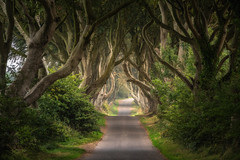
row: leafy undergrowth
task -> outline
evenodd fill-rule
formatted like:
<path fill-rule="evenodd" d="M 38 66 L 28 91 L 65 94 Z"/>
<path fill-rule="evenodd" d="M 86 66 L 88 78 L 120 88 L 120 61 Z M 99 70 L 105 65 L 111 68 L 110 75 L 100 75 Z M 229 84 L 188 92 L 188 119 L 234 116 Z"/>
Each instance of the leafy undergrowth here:
<path fill-rule="evenodd" d="M 35 151 L 37 152 L 31 151 L 31 152 L 23 150 L 16 150 L 14 154 L 13 160 L 33 160 L 31 159 L 38 160 L 73 160 L 78 158 L 85 153 L 85 150 L 80 148 L 79 146 L 85 144 L 100 140 L 103 134 L 102 132 L 98 131 L 94 131 L 85 135 L 81 135 L 77 133 L 78 132 L 72 134 L 72 136 L 65 141 L 63 142 L 57 142 L 49 143 L 40 147 L 40 151 Z M 98 123 L 101 127 L 105 125 L 105 119 L 103 114 L 100 119 L 99 117 Z"/>
<path fill-rule="evenodd" d="M 80 145 L 92 142 L 99 140 L 102 136 L 102 133 L 100 132 L 93 132 L 83 137 L 80 137 L 76 136 L 72 137 L 68 140 L 64 142 L 52 143 L 47 144 L 43 146 L 41 146 L 41 151 L 39 152 L 29 152 L 25 153 L 22 151 L 18 153 L 15 153 L 15 155 L 19 158 L 17 159 L 28 160 L 33 160 L 31 159 L 40 160 L 73 160 L 80 157 L 84 152 L 85 154 L 85 150 L 79 148 L 79 144 Z"/>
<path fill-rule="evenodd" d="M 226 153 L 218 154 L 209 154 L 210 150 L 210 148 L 200 148 L 197 152 L 193 152 L 183 146 L 173 143 L 173 141 L 166 137 L 163 137 L 163 132 L 160 126 L 159 120 L 156 115 L 152 117 L 143 117 L 140 119 L 145 128 L 146 128 L 150 138 L 154 146 L 159 149 L 162 154 L 169 160 L 234 160 L 232 159 L 237 160 L 239 158 L 239 153 L 235 153 L 230 150 L 230 149 L 225 152 Z"/>
<path fill-rule="evenodd" d="M 93 105 L 89 100 L 89 96 L 85 94 L 84 89 L 79 89 L 79 85 L 81 82 L 78 75 L 71 75 L 56 82 L 50 87 L 46 91 L 36 103 L 38 107 L 34 108 L 28 107 L 21 99 L 14 97 L 0 96 L 0 160 L 30 160 L 34 159 L 39 160 L 70 160 L 78 158 L 85 151 L 79 148 L 80 145 L 98 140 L 101 138 L 102 134 L 100 130 L 100 127 L 105 124 L 105 115 L 97 111 Z"/>

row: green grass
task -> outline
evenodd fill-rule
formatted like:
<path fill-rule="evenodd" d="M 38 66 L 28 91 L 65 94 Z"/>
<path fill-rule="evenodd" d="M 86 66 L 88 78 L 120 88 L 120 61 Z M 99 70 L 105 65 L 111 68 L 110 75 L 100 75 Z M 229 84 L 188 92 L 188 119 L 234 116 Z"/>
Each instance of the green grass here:
<path fill-rule="evenodd" d="M 89 143 L 99 140 L 100 140 L 103 134 L 99 131 L 95 131 L 89 133 L 85 135 L 81 135 L 77 133 L 73 133 L 71 137 L 69 137 L 67 141 L 62 142 L 58 142 L 50 143 L 40 147 L 40 151 L 36 151 L 28 152 L 21 150 L 15 152 L 15 156 L 14 160 L 65 160 L 74 160 L 80 157 L 81 157 L 81 155 L 85 153 L 85 150 L 80 148 L 80 144 L 81 145 Z M 98 123 L 101 127 L 105 125 L 105 115 L 103 114 L 99 114 L 100 117 Z"/>
<path fill-rule="evenodd" d="M 98 114 L 99 118 L 98 122 L 97 122 L 99 126 L 105 126 L 106 119 L 105 118 L 106 115 L 102 113 L 100 113 Z"/>
<path fill-rule="evenodd" d="M 210 155 L 209 154 L 209 149 L 207 148 L 203 148 L 201 149 L 197 152 L 192 152 L 184 147 L 180 145 L 175 143 L 171 140 L 168 138 L 162 136 L 162 131 L 160 127 L 158 118 L 155 116 L 151 117 L 142 117 L 140 120 L 144 126 L 146 128 L 150 138 L 154 146 L 159 149 L 162 154 L 169 160 L 218 160 L 225 159 L 220 156 L 220 154 Z"/>
<path fill-rule="evenodd" d="M 46 159 L 47 160 L 72 160 L 78 158 L 86 151 L 80 148 L 79 149 L 79 145 L 85 144 L 99 140 L 102 136 L 102 133 L 100 132 L 91 132 L 91 133 L 83 137 L 73 137 L 68 140 L 69 141 L 63 142 L 58 144 L 56 148 L 51 149 L 47 149 L 46 152 L 47 153 L 51 156 Z"/>
<path fill-rule="evenodd" d="M 31 159 L 38 160 L 73 160 L 78 158 L 82 156 L 81 155 L 85 153 L 85 150 L 80 148 L 79 146 L 85 144 L 99 140 L 102 136 L 102 132 L 92 132 L 87 135 L 83 136 L 76 136 L 78 135 L 73 136 L 66 141 L 64 142 L 50 143 L 40 147 L 41 149 L 40 151 L 24 152 L 24 150 L 19 150 L 19 151 L 15 153 L 16 160 L 33 160 Z"/>
<path fill-rule="evenodd" d="M 33 154 L 28 156 L 31 157 L 28 159 L 43 160 L 73 160 L 81 156 L 81 155 L 86 152 L 84 150 L 77 147 L 78 146 L 64 145 L 58 145 L 51 149 L 46 149 L 45 151 L 35 154 L 37 153 L 31 153 Z"/>

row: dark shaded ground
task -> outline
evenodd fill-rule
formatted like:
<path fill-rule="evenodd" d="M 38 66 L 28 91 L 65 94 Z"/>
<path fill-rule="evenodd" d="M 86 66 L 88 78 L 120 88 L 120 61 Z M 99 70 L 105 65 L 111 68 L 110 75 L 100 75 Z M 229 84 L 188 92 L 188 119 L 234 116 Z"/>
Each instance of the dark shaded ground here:
<path fill-rule="evenodd" d="M 132 99 L 126 99 L 119 102 L 119 109 L 118 116 L 112 117 L 107 117 L 107 129 L 105 134 L 101 142 L 99 142 L 97 146 L 93 152 L 89 155 L 84 158 L 84 160 L 165 160 L 158 151 L 152 145 L 143 127 L 140 126 L 140 123 L 137 117 L 130 117 L 131 109 Z"/>

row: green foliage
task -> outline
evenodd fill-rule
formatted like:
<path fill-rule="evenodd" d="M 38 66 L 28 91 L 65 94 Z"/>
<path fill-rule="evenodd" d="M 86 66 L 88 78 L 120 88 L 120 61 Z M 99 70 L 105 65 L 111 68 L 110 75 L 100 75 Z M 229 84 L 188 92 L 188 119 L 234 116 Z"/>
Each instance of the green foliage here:
<path fill-rule="evenodd" d="M 206 76 L 207 86 L 211 86 L 211 89 L 204 90 L 200 88 L 194 94 L 188 89 L 184 83 L 160 63 L 156 63 L 152 71 L 154 79 L 153 82 L 155 89 L 153 92 L 157 95 L 162 103 L 158 108 L 158 117 L 161 121 L 161 126 L 162 136 L 167 136 L 185 146 L 193 150 L 196 150 L 203 146 L 209 146 L 213 149 L 209 152 L 218 151 L 224 151 L 225 147 L 234 146 L 234 148 L 239 148 L 240 137 L 238 133 L 240 133 L 240 114 L 239 110 L 240 105 L 239 94 L 240 87 L 238 82 L 240 79 L 239 74 L 235 74 L 230 81 L 221 85 L 215 81 L 208 80 Z M 179 63 L 176 57 L 176 49 L 169 47 L 162 51 L 162 58 L 175 67 L 180 67 L 185 75 L 193 77 L 195 73 L 194 60 L 193 52 L 189 45 L 182 43 L 185 52 L 184 59 L 185 63 L 183 65 Z M 217 78 L 219 80 L 226 74 L 229 68 L 228 60 L 218 73 Z M 230 53 L 224 50 L 221 59 Z"/>
<path fill-rule="evenodd" d="M 221 80 L 222 77 L 226 75 L 229 69 L 229 60 L 228 58 L 219 70 L 216 77 L 218 80 Z M 228 50 L 224 50 L 222 54 L 219 59 L 222 60 L 225 56 L 230 55 L 230 54 Z"/>
<path fill-rule="evenodd" d="M 159 149 L 164 156 L 165 157 L 170 160 L 214 160 L 221 159 L 221 154 L 215 154 L 209 155 L 209 148 L 205 147 L 200 148 L 198 152 L 193 152 L 185 147 L 173 141 L 168 137 L 164 136 L 164 130 L 162 129 L 162 125 L 161 120 L 160 120 L 155 116 L 151 117 L 143 117 L 140 119 L 142 123 L 147 130 L 149 136 L 154 146 Z M 233 160 L 230 158 L 223 158 L 226 160 Z"/>
<path fill-rule="evenodd" d="M 162 56 L 161 56 L 163 59 L 174 67 L 181 71 L 188 77 L 190 76 L 193 77 L 196 71 L 195 64 L 194 66 L 195 61 L 193 52 L 189 44 L 187 44 L 183 42 L 182 42 L 178 45 L 181 45 L 184 51 L 184 55 L 182 55 L 183 62 L 181 62 L 178 56 L 178 50 L 176 47 L 168 46 L 167 45 L 165 49 L 162 49 Z M 159 79 L 159 80 L 170 79 L 174 79 L 176 75 L 167 67 L 159 62 L 155 62 L 151 72 L 151 76 L 154 80 Z M 171 43 L 170 39 L 168 39 L 168 43 Z"/>
<path fill-rule="evenodd" d="M 99 113 L 95 111 L 94 106 L 89 102 L 88 97 L 84 94 L 84 90 L 78 88 L 80 83 L 79 76 L 73 74 L 69 76 L 56 82 L 50 87 L 48 89 L 39 101 L 39 106 L 44 114 L 55 119 L 55 120 L 63 122 L 70 126 L 72 128 L 82 133 L 88 132 L 95 131 L 99 130 L 99 126 L 97 125 L 97 121 L 99 117 Z"/>
<path fill-rule="evenodd" d="M 16 127 L 18 126 L 18 117 L 19 111 L 15 110 L 18 105 L 21 110 L 25 107 L 25 106 L 23 102 L 17 99 L 18 100 L 9 99 L 5 97 L 1 96 L 0 99 L 0 115 L 1 113 L 0 120 L 0 139 L 1 143 L 0 144 L 0 150 L 1 150 L 3 154 L 5 151 L 9 151 L 14 144 L 14 138 L 12 138 L 13 136 L 17 131 Z"/>
<path fill-rule="evenodd" d="M 239 82 L 240 78 L 237 74 L 229 83 L 221 86 L 214 89 L 214 96 L 209 96 L 209 92 L 199 91 L 198 95 L 194 97 L 190 90 L 177 78 L 170 83 L 164 83 L 157 79 L 153 81 L 156 87 L 155 91 L 160 97 L 162 104 L 159 108 L 158 116 L 161 120 L 161 123 L 163 136 L 171 137 L 176 142 L 178 142 L 183 145 L 192 150 L 196 150 L 204 146 L 211 146 L 209 153 L 214 152 L 224 152 L 228 147 L 239 148 L 240 136 L 239 137 L 240 129 L 240 98 L 240 87 Z"/>
<path fill-rule="evenodd" d="M 164 65 L 159 62 L 156 62 L 154 65 L 154 67 L 152 71 L 152 75 L 151 75 L 154 79 L 157 78 L 164 80 L 162 79 L 164 78 L 172 78 L 174 76 L 170 70 Z M 162 52 L 162 57 L 165 61 L 174 66 L 178 65 L 177 64 L 177 61 L 176 48 L 168 46 L 166 48 L 161 50 Z"/>
<path fill-rule="evenodd" d="M 87 96 L 83 92 L 85 91 L 78 88 L 81 81 L 78 75 L 72 75 L 54 83 L 45 93 L 38 102 L 39 108 L 35 109 L 26 106 L 22 100 L 14 98 L 4 97 L 0 97 L 0 148 L 1 152 L 0 159 L 22 159 L 19 157 L 31 157 L 28 152 L 38 152 L 42 149 L 42 145 L 50 144 L 63 141 L 69 141 L 73 137 L 78 137 L 80 144 L 101 138 L 101 135 L 99 127 L 104 124 L 104 115 L 96 112 L 93 105 L 89 101 Z M 80 155 L 75 152 L 68 150 L 73 153 L 70 154 Z M 59 150 L 67 150 L 69 148 L 60 148 Z"/>
<path fill-rule="evenodd" d="M 182 104 L 184 105 L 192 102 L 193 98 L 191 94 L 191 92 L 179 78 L 176 78 L 174 82 L 170 83 L 171 82 L 164 82 L 161 80 L 157 79 L 153 80 L 153 83 L 156 89 L 153 91 L 159 96 L 161 103 L 163 104 L 159 105 L 159 113 L 158 115 L 161 120 L 161 117 L 165 117 L 168 110 L 178 108 L 179 105 Z M 175 87 L 171 86 L 174 85 Z"/>
<path fill-rule="evenodd" d="M 41 113 L 37 110 L 31 108 L 27 108 L 26 106 L 20 99 L 4 97 L 0 97 L 0 114 L 1 112 L 0 121 L 0 148 L 1 152 L 0 157 L 5 157 L 7 160 L 7 156 L 16 151 L 16 149 L 23 149 L 34 150 L 38 149 L 39 145 L 52 141 L 59 139 L 63 135 L 61 131 L 59 131 L 56 125 L 50 118 L 43 116 L 39 116 Z"/>
<path fill-rule="evenodd" d="M 184 60 L 184 64 L 180 64 L 183 65 L 184 72 L 186 76 L 191 76 L 195 75 L 196 71 L 195 63 L 195 59 L 193 51 L 189 44 L 182 42 L 181 46 L 182 45 L 183 46 L 185 53 L 183 56 Z"/>

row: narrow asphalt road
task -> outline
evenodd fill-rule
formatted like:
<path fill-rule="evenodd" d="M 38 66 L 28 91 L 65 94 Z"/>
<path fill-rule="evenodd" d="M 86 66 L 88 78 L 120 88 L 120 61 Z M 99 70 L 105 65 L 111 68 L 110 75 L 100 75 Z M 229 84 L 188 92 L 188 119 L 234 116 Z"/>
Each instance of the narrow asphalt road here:
<path fill-rule="evenodd" d="M 107 117 L 107 129 L 102 141 L 100 141 L 95 149 L 91 154 L 84 158 L 84 160 L 164 160 L 160 153 L 152 145 L 143 127 L 140 126 L 140 123 L 137 117 L 130 117 L 131 109 L 132 99 L 120 100 L 118 116 L 113 116 Z"/>

